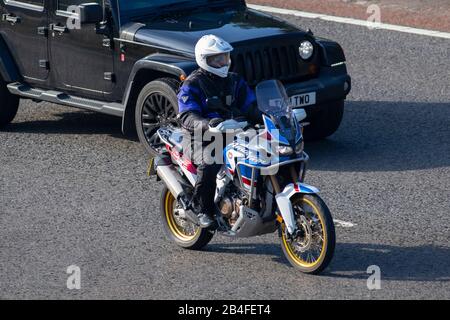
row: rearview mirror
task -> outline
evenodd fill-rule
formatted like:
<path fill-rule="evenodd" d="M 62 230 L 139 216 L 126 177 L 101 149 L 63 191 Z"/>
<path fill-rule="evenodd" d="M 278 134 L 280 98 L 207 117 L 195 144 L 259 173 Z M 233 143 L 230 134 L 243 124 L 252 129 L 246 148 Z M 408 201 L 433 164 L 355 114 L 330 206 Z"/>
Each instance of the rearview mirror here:
<path fill-rule="evenodd" d="M 100 4 L 96 3 L 87 3 L 79 5 L 80 12 L 79 10 L 80 17 L 79 17 L 81 25 L 82 24 L 91 24 L 98 23 L 102 21 L 103 21 L 103 8 Z"/>
<path fill-rule="evenodd" d="M 306 111 L 302 108 L 298 108 L 293 110 L 294 115 L 297 121 L 300 122 L 304 120 L 307 116 Z"/>

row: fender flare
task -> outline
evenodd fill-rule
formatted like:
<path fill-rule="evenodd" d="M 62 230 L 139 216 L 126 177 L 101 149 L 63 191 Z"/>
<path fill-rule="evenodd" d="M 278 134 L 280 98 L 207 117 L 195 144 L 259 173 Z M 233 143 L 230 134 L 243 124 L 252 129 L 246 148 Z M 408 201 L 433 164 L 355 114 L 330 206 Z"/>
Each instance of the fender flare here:
<path fill-rule="evenodd" d="M 0 75 L 2 80 L 8 83 L 19 81 L 23 78 L 21 77 L 20 72 L 14 59 L 5 41 L 0 34 Z"/>
<path fill-rule="evenodd" d="M 317 37 L 316 41 L 320 48 L 321 59 L 322 65 L 329 67 L 341 63 L 345 63 L 346 59 L 344 52 L 341 46 L 337 42 L 323 38 Z"/>
<path fill-rule="evenodd" d="M 125 93 L 123 98 L 124 114 L 122 121 L 122 130 L 125 134 L 128 130 L 130 125 L 129 120 L 134 118 L 134 114 L 135 100 L 142 87 L 142 79 L 138 79 L 141 72 L 145 71 L 148 76 L 145 78 L 144 85 L 159 78 L 170 77 L 181 80 L 189 75 L 199 67 L 193 59 L 166 54 L 161 54 L 157 53 L 144 57 L 136 62 L 133 67 L 127 82 Z"/>

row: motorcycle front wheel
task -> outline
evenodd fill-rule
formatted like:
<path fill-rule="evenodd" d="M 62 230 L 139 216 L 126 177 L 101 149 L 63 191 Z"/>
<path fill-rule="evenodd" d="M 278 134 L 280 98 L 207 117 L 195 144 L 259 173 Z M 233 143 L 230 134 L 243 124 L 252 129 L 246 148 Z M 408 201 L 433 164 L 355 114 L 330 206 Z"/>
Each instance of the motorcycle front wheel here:
<path fill-rule="evenodd" d="M 281 237 L 281 245 L 284 254 L 292 266 L 304 273 L 311 274 L 318 274 L 326 268 L 332 259 L 335 247 L 335 232 L 334 223 L 330 211 L 322 199 L 316 195 L 297 195 L 292 198 L 292 203 L 299 232 L 295 238 L 287 234 L 286 229 L 284 224 L 281 225 L 282 236 Z"/>
<path fill-rule="evenodd" d="M 170 240 L 175 242 L 179 246 L 186 249 L 195 250 L 199 250 L 206 246 L 211 240 L 214 234 L 210 231 L 202 228 L 179 216 L 177 209 L 181 209 L 181 208 L 177 201 L 167 187 L 165 187 L 162 192 L 161 199 L 161 216 L 164 229 L 166 234 Z"/>

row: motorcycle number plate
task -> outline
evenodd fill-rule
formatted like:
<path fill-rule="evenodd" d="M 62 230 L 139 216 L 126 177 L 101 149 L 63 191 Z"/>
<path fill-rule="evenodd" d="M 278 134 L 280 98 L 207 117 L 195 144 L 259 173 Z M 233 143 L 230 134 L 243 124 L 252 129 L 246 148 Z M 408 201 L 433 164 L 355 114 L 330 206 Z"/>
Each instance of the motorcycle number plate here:
<path fill-rule="evenodd" d="M 156 173 L 156 172 L 154 164 L 154 158 L 151 158 L 149 161 L 147 172 L 147 175 L 150 176 L 155 175 Z"/>
<path fill-rule="evenodd" d="M 290 101 L 291 103 L 294 108 L 298 107 L 302 107 L 316 104 L 316 92 L 310 92 L 308 93 L 307 93 L 296 95 L 290 97 Z"/>

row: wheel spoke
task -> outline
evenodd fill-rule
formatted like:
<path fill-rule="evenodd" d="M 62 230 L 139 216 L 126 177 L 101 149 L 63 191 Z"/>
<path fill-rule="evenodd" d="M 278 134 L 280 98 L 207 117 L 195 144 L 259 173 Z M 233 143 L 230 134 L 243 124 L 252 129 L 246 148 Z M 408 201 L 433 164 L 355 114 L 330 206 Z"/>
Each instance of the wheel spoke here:
<path fill-rule="evenodd" d="M 160 125 L 157 123 L 143 123 L 143 127 L 146 128 L 148 128 L 152 129 Z"/>
<path fill-rule="evenodd" d="M 160 110 L 164 107 L 162 101 L 163 103 L 163 101 L 165 98 L 163 96 L 159 95 L 156 96 L 157 99 L 157 103 Z"/>
<path fill-rule="evenodd" d="M 177 215 L 176 216 L 174 215 L 176 224 L 178 229 L 186 236 L 192 236 L 196 234 L 197 228 L 194 224 L 182 218 Z M 178 207 L 178 205 L 174 203 L 174 212 Z"/>
<path fill-rule="evenodd" d="M 148 113 L 153 114 L 155 113 L 155 111 L 153 107 L 153 104 L 150 97 L 149 97 L 145 103 L 145 107 L 147 111 L 148 109 Z"/>
<path fill-rule="evenodd" d="M 159 92 L 156 92 L 149 95 L 144 103 L 141 116 L 142 125 L 146 138 L 149 143 L 156 130 L 170 119 L 173 119 L 176 115 L 175 109 L 168 98 Z"/>
<path fill-rule="evenodd" d="M 167 111 L 168 110 L 172 108 L 170 101 L 167 99 L 165 99 L 165 103 L 164 107 Z"/>
<path fill-rule="evenodd" d="M 151 96 L 151 97 L 153 109 L 158 115 L 160 113 L 160 109 L 159 105 L 157 101 L 157 97 L 154 95 Z"/>
<path fill-rule="evenodd" d="M 144 106 L 143 111 L 143 115 L 148 116 L 150 118 L 155 118 L 154 112 L 151 109 L 148 103 L 147 102 Z"/>
<path fill-rule="evenodd" d="M 165 109 L 165 112 L 166 118 L 174 118 L 175 116 L 175 111 L 171 104 L 169 103 Z"/>
<path fill-rule="evenodd" d="M 151 108 L 151 109 L 155 115 L 155 116 L 159 114 L 159 108 L 155 99 L 155 95 L 151 95 L 149 98 L 149 104 Z"/>
<path fill-rule="evenodd" d="M 324 234 L 320 233 L 316 232 L 318 233 L 313 233 L 312 237 L 313 235 L 313 237 L 317 237 L 320 243 L 323 243 L 324 241 L 323 235 Z"/>
<path fill-rule="evenodd" d="M 149 135 L 153 134 L 153 131 L 159 127 L 159 124 L 143 123 L 143 127 L 147 138 L 147 140 L 152 137 Z"/>
<path fill-rule="evenodd" d="M 292 239 L 288 244 L 294 254 L 297 256 L 298 260 L 306 264 L 311 265 L 317 263 L 323 252 L 325 240 L 325 236 L 322 223 L 315 209 L 306 203 L 296 203 L 293 208 L 295 213 L 297 226 L 303 231 L 301 235 L 295 239 Z"/>

